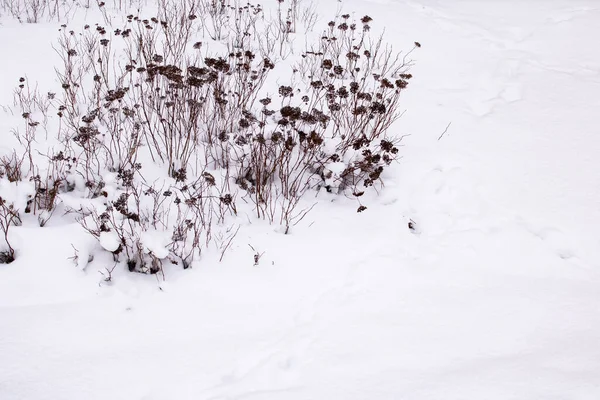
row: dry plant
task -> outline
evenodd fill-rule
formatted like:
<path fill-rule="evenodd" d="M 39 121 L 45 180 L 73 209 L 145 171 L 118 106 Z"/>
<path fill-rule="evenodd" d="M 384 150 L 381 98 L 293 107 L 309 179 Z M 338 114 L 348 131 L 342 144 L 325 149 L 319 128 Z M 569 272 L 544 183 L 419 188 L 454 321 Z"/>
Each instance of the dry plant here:
<path fill-rule="evenodd" d="M 397 53 L 379 37 L 372 38 L 368 15 L 355 23 L 347 13 L 330 22 L 318 40 L 306 48 L 287 78 L 279 76 L 275 94 L 264 90 L 280 60 L 292 55 L 293 36 L 301 29 L 312 30 L 318 18 L 313 4 L 297 0 L 279 1 L 274 20 L 269 20 L 261 6 L 227 0 L 160 0 L 155 16 L 128 15 L 123 27 L 86 26 L 78 33 L 63 24 L 56 49 L 63 61 L 57 72 L 62 92 L 42 96 L 23 81 L 15 96 L 23 112 L 24 128 L 16 133 L 25 152 L 0 158 L 0 171 L 13 181 L 27 177 L 35 181 L 36 193 L 30 204 L 30 211 L 40 212 L 42 226 L 63 192 L 73 190 L 83 182 L 86 196 L 93 198 L 94 207 L 80 207 L 79 223 L 122 263 L 135 272 L 163 274 L 167 263 L 189 268 L 211 242 L 216 244 L 222 258 L 238 233 L 231 221 L 238 213 L 239 199 L 248 204 L 256 217 L 282 226 L 286 234 L 314 207 L 304 201 L 307 192 L 322 189 L 359 199 L 368 188 L 378 188 L 385 168 L 397 159 L 401 138 L 388 132 L 401 115 L 400 98 L 410 79 L 410 54 Z M 52 132 L 59 146 L 41 157 L 44 166 L 36 165 L 33 144 L 42 131 L 49 136 L 49 119 L 57 123 Z M 154 173 L 147 174 L 142 160 L 152 160 Z M 165 239 L 158 246 L 149 237 Z"/>
<path fill-rule="evenodd" d="M 54 0 L 1 0 L 0 5 L 0 9 L 22 23 L 37 23 L 49 21 L 62 21 L 70 19 L 80 4 L 76 1 Z"/>
<path fill-rule="evenodd" d="M 21 221 L 18 210 L 14 206 L 12 203 L 8 203 L 4 198 L 0 197 L 0 230 L 3 234 L 7 249 L 0 252 L 0 263 L 9 264 L 15 260 L 15 251 L 9 240 L 9 231 L 11 226 L 20 225 Z"/>

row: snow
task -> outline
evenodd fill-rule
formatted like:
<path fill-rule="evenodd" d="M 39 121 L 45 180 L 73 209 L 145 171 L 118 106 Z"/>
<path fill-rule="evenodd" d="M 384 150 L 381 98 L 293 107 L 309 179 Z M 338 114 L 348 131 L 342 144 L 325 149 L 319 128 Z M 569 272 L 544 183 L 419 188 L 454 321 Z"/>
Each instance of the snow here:
<path fill-rule="evenodd" d="M 152 231 L 147 231 L 142 234 L 141 240 L 145 248 L 146 252 L 152 252 L 157 258 L 162 259 L 167 257 L 169 253 L 167 249 L 168 243 L 170 242 L 169 238 L 165 236 L 162 232 Z"/>
<path fill-rule="evenodd" d="M 117 234 L 113 232 L 101 232 L 99 236 L 99 242 L 103 249 L 108 250 L 106 251 L 112 252 L 116 251 L 120 247 L 121 242 Z"/>
<path fill-rule="evenodd" d="M 43 229 L 25 223 L 12 232 L 19 257 L 14 263 L 0 266 L 0 400 L 32 399 L 201 400 L 390 399 L 600 399 L 600 175 L 595 156 L 599 147 L 597 113 L 600 106 L 600 54 L 595 50 L 600 9 L 594 1 L 370 1 L 343 1 L 343 10 L 366 14 L 385 25 L 387 38 L 399 49 L 409 48 L 415 40 L 423 45 L 415 55 L 414 76 L 401 104 L 407 111 L 392 129 L 404 136 L 401 161 L 389 174 L 381 194 L 368 198 L 368 210 L 356 214 L 356 204 L 338 195 L 320 192 L 313 210 L 286 236 L 264 221 L 246 220 L 222 261 L 220 251 L 206 251 L 192 269 L 168 268 L 162 277 L 115 271 L 110 285 L 105 279 L 113 264 L 112 255 L 94 251 L 94 239 L 82 231 L 69 214 L 54 216 Z M 21 25 L 3 16 L 0 53 L 11 55 L 11 62 L 3 64 L 0 104 L 12 104 L 13 80 L 26 73 L 30 80 L 53 82 L 55 56 L 49 42 L 58 29 L 51 23 Z M 167 239 L 155 234 L 142 237 L 146 250 L 163 257 Z M 0 121 L 2 149 L 16 145 L 6 122 Z M 318 4 L 324 23 L 340 3 Z M 113 250 L 115 237 L 102 234 L 101 246 Z M 416 224 L 418 234 L 407 227 L 410 220 Z M 29 193 L 29 185 L 14 190 Z M 73 264 L 74 248 L 81 250 Z M 85 264 L 93 252 L 94 263 Z M 254 254 L 262 254 L 256 266 Z"/>

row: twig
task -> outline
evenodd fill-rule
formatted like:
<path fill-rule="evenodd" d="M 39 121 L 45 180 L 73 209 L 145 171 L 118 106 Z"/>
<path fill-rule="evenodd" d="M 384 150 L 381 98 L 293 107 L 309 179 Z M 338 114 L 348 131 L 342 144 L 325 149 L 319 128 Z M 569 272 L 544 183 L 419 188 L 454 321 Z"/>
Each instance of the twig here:
<path fill-rule="evenodd" d="M 438 140 L 439 141 L 444 135 L 448 130 L 448 129 L 450 126 L 452 122 L 449 122 L 445 129 L 439 137 Z"/>
<path fill-rule="evenodd" d="M 239 225 L 235 232 L 230 236 L 228 241 L 221 253 L 221 258 L 220 256 L 219 262 L 221 262 L 225 254 L 225 253 L 230 246 L 233 240 L 237 235 L 238 231 L 239 232 L 240 227 Z M 250 247 L 252 247 L 251 245 Z"/>

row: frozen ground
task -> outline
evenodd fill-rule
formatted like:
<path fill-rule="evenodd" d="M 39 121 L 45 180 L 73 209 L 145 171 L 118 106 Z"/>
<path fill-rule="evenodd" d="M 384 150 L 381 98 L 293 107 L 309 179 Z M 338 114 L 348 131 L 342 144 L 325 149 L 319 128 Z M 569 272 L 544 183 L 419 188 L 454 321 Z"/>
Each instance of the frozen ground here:
<path fill-rule="evenodd" d="M 121 274 L 112 286 L 98 286 L 101 277 L 94 271 L 80 272 L 66 258 L 72 255 L 70 244 L 86 241 L 73 224 L 55 224 L 41 230 L 17 230 L 22 257 L 11 265 L 0 265 L 0 399 L 222 400 L 365 399 L 599 399 L 600 393 L 600 173 L 597 163 L 600 99 L 600 53 L 596 51 L 600 28 L 600 5 L 593 1 L 356 1 L 345 2 L 345 8 L 385 22 L 388 39 L 404 49 L 416 40 L 423 45 L 416 56 L 415 77 L 403 101 L 407 112 L 395 128 L 407 137 L 403 159 L 378 200 L 365 213 L 355 214 L 355 204 L 332 204 L 325 197 L 291 236 L 284 236 L 262 223 L 244 227 L 222 264 L 209 255 L 197 269 L 170 272 L 165 283 L 135 274 Z M 12 81 L 24 67 L 30 75 L 41 70 L 40 60 L 53 58 L 47 26 L 20 26 L 5 21 L 0 27 L 0 53 L 5 55 L 2 91 L 12 90 Z M 253 251 L 248 245 L 263 253 L 258 266 L 253 266 Z M 416 222 L 416 234 L 406 228 L 410 218 Z"/>

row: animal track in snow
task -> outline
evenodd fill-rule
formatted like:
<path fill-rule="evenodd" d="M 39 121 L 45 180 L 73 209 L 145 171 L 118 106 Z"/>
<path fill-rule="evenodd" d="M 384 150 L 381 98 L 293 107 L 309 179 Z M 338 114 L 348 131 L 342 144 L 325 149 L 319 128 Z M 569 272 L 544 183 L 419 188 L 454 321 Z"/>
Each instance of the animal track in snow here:
<path fill-rule="evenodd" d="M 541 240 L 559 257 L 565 260 L 569 260 L 577 257 L 576 253 L 573 249 L 572 240 L 558 228 L 550 227 L 545 227 L 537 228 L 528 223 L 520 218 L 520 224 L 529 232 Z"/>
<path fill-rule="evenodd" d="M 584 16 L 591 12 L 596 12 L 600 11 L 600 8 L 582 7 L 576 8 L 570 8 L 560 12 L 547 18 L 548 22 L 553 24 L 571 21 L 574 19 Z"/>

